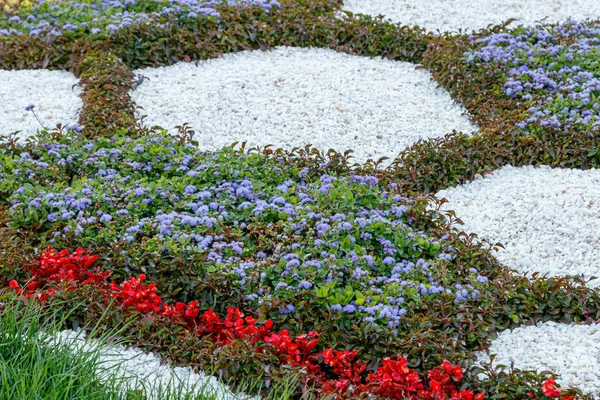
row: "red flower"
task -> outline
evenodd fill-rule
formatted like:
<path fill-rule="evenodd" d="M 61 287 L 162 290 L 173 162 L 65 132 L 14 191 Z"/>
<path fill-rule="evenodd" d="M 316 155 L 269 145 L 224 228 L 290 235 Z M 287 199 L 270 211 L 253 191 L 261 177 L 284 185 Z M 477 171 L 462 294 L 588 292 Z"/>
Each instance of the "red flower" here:
<path fill-rule="evenodd" d="M 542 391 L 545 396 L 552 397 L 558 397 L 560 394 L 561 390 L 555 387 L 555 382 L 553 378 L 551 378 L 542 384 Z"/>
<path fill-rule="evenodd" d="M 287 330 L 272 332 L 273 323 L 270 319 L 257 326 L 257 320 L 251 316 L 246 316 L 237 308 L 229 307 L 223 320 L 213 310 L 208 310 L 200 315 L 199 302 L 195 300 L 188 303 L 178 302 L 173 305 L 163 304 L 154 283 L 144 284 L 146 277 L 144 273 L 118 284 L 105 282 L 110 273 L 88 270 L 99 258 L 78 247 L 71 255 L 66 249 L 59 252 L 49 247 L 40 257 L 37 264 L 25 268 L 32 274 L 28 284 L 24 289 L 13 279 L 7 284 L 19 293 L 45 301 L 59 289 L 73 290 L 79 285 L 94 285 L 107 299 L 112 298 L 122 307 L 122 311 L 135 310 L 143 314 L 154 314 L 183 324 L 190 334 L 203 335 L 221 347 L 231 344 L 234 340 L 243 340 L 250 344 L 255 344 L 254 351 L 272 351 L 282 363 L 305 371 L 305 383 L 316 387 L 324 394 L 334 394 L 336 399 L 348 399 L 357 398 L 363 394 L 372 395 L 393 399 L 428 400 L 484 400 L 484 393 L 473 394 L 470 390 L 457 390 L 464 374 L 459 366 L 446 361 L 427 373 L 428 384 L 426 389 L 417 372 L 408 367 L 408 362 L 404 357 L 384 358 L 376 372 L 365 375 L 366 365 L 359 360 L 357 350 L 342 350 L 326 349 L 321 353 L 314 352 L 319 342 L 319 333 L 311 331 L 293 338 Z M 561 391 L 555 388 L 554 380 L 548 380 L 542 387 L 544 394 L 551 397 L 557 397 Z M 573 396 L 565 396 L 560 400 L 573 400 Z"/>
<path fill-rule="evenodd" d="M 17 281 L 15 280 L 10 280 L 9 282 L 9 286 L 17 292 L 17 294 L 21 294 L 22 292 L 22 290 L 19 285 Z"/>
<path fill-rule="evenodd" d="M 156 294 L 157 288 L 153 282 L 146 286 L 142 283 L 146 278 L 145 274 L 140 274 L 137 279 L 131 276 L 129 280 L 124 282 L 117 286 L 114 281 L 109 285 L 112 292 L 112 296 L 120 305 L 126 309 L 131 308 L 135 308 L 138 312 L 146 314 L 151 312 L 160 313 L 164 310 L 159 305 L 163 300 Z"/>
<path fill-rule="evenodd" d="M 461 390 L 461 391 L 454 393 L 451 398 L 453 400 L 484 400 L 485 396 L 483 392 L 474 395 L 472 391 L 468 390 Z"/>
<path fill-rule="evenodd" d="M 453 364 L 447 361 L 443 361 L 442 368 L 452 377 L 458 382 L 462 381 L 463 375 L 462 370 L 460 366 L 456 365 Z"/>
<path fill-rule="evenodd" d="M 419 390 L 423 389 L 423 385 L 417 373 L 407 366 L 408 362 L 404 357 L 397 356 L 395 360 L 387 357 L 382 360 L 382 364 L 378 369 L 376 373 L 370 373 L 366 381 L 373 385 L 372 393 L 381 397 L 388 397 L 394 399 L 409 398 L 413 398 Z"/>

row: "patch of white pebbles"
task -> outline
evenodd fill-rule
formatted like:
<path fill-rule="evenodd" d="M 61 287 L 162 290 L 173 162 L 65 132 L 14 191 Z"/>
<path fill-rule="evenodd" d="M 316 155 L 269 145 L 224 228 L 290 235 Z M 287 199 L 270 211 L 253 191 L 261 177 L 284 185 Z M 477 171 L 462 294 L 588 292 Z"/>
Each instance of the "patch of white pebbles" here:
<path fill-rule="evenodd" d="M 453 102 L 448 93 L 431 80 L 429 73 L 410 63 L 349 55 L 325 49 L 280 47 L 270 51 L 249 51 L 226 55 L 221 58 L 194 63 L 179 63 L 169 67 L 140 69 L 134 72 L 148 77 L 133 94 L 134 101 L 143 108 L 142 114 L 146 114 L 145 125 L 159 125 L 170 130 L 186 121 L 196 132 L 196 137 L 202 149 L 213 150 L 238 142 L 247 141 L 249 146 L 272 144 L 277 147 L 290 149 L 311 144 L 322 150 L 334 149 L 341 152 L 354 149 L 354 160 L 360 162 L 385 156 L 393 158 L 401 151 L 421 139 L 440 137 L 454 130 L 470 133 L 476 130 L 465 114 L 465 109 Z"/>
<path fill-rule="evenodd" d="M 486 27 L 491 24 L 500 24 L 512 18 L 517 20 L 513 25 L 533 26 L 545 18 L 544 22 L 561 22 L 571 18 L 579 20 L 600 18 L 600 1 L 594 0 L 443 0 L 345 0 L 343 9 L 355 13 L 368 14 L 373 16 L 382 15 L 395 22 L 410 26 L 416 25 L 431 31 L 448 31 L 457 32 L 460 28 L 464 32 L 475 31 Z"/>
<path fill-rule="evenodd" d="M 579 275 L 600 277 L 600 170 L 554 169 L 547 167 L 520 167 L 505 166 L 487 176 L 461 186 L 440 191 L 435 195 L 439 198 L 445 198 L 449 201 L 441 208 L 454 210 L 464 224 L 457 228 L 468 233 L 474 233 L 492 243 L 501 242 L 506 249 L 499 249 L 495 255 L 500 262 L 525 274 L 537 272 L 551 276 Z M 600 280 L 593 280 L 588 285 L 598 287 Z"/>
<path fill-rule="evenodd" d="M 231 391 L 214 377 L 201 373 L 197 374 L 189 367 L 172 367 L 161 362 L 160 358 L 151 353 L 147 353 L 135 348 L 127 348 L 121 345 L 101 345 L 97 339 L 87 339 L 82 331 L 65 330 L 51 336 L 48 345 L 65 345 L 74 350 L 96 353 L 101 377 L 103 370 L 111 370 L 115 377 L 123 380 L 122 388 L 132 390 L 144 390 L 146 395 L 149 399 L 160 400 L 160 395 L 170 390 L 174 393 L 193 395 L 202 394 L 217 400 L 232 400 L 239 399 Z"/>
<path fill-rule="evenodd" d="M 4 137 L 16 131 L 21 131 L 19 137 L 32 136 L 41 128 L 40 123 L 46 128 L 53 129 L 59 123 L 64 126 L 75 124 L 78 120 L 78 113 L 82 105 L 80 94 L 82 90 L 78 87 L 74 87 L 79 81 L 72 73 L 64 71 L 44 70 L 0 70 L 0 126 L 0 136 Z M 26 111 L 25 108 L 31 104 L 35 105 L 34 111 L 41 122 L 38 122 L 31 111 Z"/>
<path fill-rule="evenodd" d="M 490 354 L 496 354 L 494 365 L 504 365 L 510 368 L 511 362 L 514 362 L 514 367 L 523 370 L 551 371 L 559 375 L 557 382 L 562 388 L 571 387 L 579 389 L 598 398 L 600 394 L 600 328 L 597 324 L 585 325 L 571 325 L 549 322 L 541 323 L 536 326 L 525 326 L 501 332 L 491 345 Z M 479 362 L 489 362 L 489 356 L 485 353 L 479 353 L 478 358 Z"/>

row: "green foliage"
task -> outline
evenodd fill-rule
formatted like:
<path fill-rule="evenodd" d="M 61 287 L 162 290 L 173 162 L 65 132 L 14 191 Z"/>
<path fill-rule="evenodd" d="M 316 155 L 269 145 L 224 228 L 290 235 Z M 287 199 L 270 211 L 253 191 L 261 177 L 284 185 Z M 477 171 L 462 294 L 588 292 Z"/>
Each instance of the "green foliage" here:
<path fill-rule="evenodd" d="M 133 130 L 136 125 L 135 114 L 135 105 L 130 96 L 133 86 L 134 74 L 116 56 L 97 51 L 92 51 L 85 54 L 82 60 L 76 64 L 76 68 L 81 72 L 79 85 L 83 87 L 82 97 L 83 105 L 79 120 L 79 124 L 84 127 L 83 135 L 91 137 L 111 135 L 118 130 L 128 128 Z"/>
<path fill-rule="evenodd" d="M 398 60 L 418 62 L 432 35 L 417 27 L 411 28 L 387 22 L 380 18 L 350 15 L 339 19 L 333 17 L 333 11 L 340 5 L 338 0 L 298 1 L 286 0 L 281 9 L 273 8 L 268 14 L 258 7 L 241 8 L 218 6 L 221 19 L 203 18 L 175 21 L 162 27 L 150 24 L 126 28 L 108 36 L 79 36 L 75 33 L 59 37 L 0 37 L 0 66 L 5 69 L 34 69 L 39 68 L 62 69 L 73 69 L 84 49 L 90 48 L 113 53 L 132 69 L 149 66 L 169 65 L 179 61 L 193 61 L 218 57 L 225 53 L 254 49 L 266 49 L 280 46 L 325 47 L 354 54 L 370 56 L 381 56 Z"/>
<path fill-rule="evenodd" d="M 144 389 L 130 390 L 125 387 L 127 378 L 118 376 L 119 362 L 107 369 L 100 360 L 101 354 L 107 352 L 108 335 L 112 336 L 114 345 L 122 342 L 114 340 L 119 331 L 113 329 L 96 338 L 97 342 L 86 349 L 79 347 L 73 339 L 64 339 L 51 345 L 63 327 L 65 321 L 77 307 L 65 310 L 66 303 L 57 302 L 52 309 L 45 308 L 33 301 L 25 305 L 15 295 L 2 293 L 0 309 L 0 399 L 20 399 L 25 400 L 46 399 L 135 400 L 148 399 Z M 169 386 L 158 390 L 161 399 L 170 399 L 207 400 L 214 399 L 213 395 L 203 395 L 201 389 L 197 395 L 181 393 L 185 389 L 173 381 Z M 142 387 L 149 388 L 154 382 L 137 381 Z"/>
<path fill-rule="evenodd" d="M 443 138 L 418 143 L 400 155 L 386 171 L 374 163 L 350 166 L 347 154 L 324 154 L 308 147 L 291 151 L 264 149 L 247 154 L 226 150 L 202 156 L 220 178 L 232 178 L 234 172 L 246 171 L 254 184 L 271 194 L 286 179 L 294 180 L 302 169 L 314 180 L 324 173 L 341 179 L 355 173 L 378 176 L 381 185 L 369 190 L 338 183 L 327 197 L 318 197 L 314 211 L 348 213 L 360 207 L 375 209 L 387 206 L 381 188 L 395 183 L 397 192 L 413 198 L 405 219 L 415 231 L 427 233 L 421 241 L 408 238 L 406 230 L 370 225 L 364 231 L 391 240 L 407 260 L 433 259 L 445 248 L 455 248 L 450 262 L 433 261 L 433 277 L 446 285 L 476 281 L 471 269 L 489 278 L 489 286 L 478 285 L 478 299 L 456 303 L 454 295 L 419 296 L 415 287 L 403 288 L 393 283 L 385 286 L 382 293 L 342 278 L 327 282 L 316 267 L 292 271 L 317 283 L 309 292 L 276 293 L 269 302 L 253 303 L 244 298 L 260 289 L 274 289 L 285 268 L 283 261 L 258 266 L 244 286 L 229 265 L 207 263 L 206 252 L 187 248 L 188 243 L 161 238 L 147 226 L 132 244 L 124 240 L 123 230 L 135 222 L 133 216 L 88 227 L 82 236 L 73 236 L 73 223 L 47 221 L 50 206 L 35 210 L 25 204 L 37 195 L 90 187 L 99 210 L 115 214 L 116 208 L 104 202 L 102 195 L 123 195 L 137 181 L 149 191 L 154 204 L 149 206 L 129 195 L 121 205 L 138 220 L 158 212 L 182 211 L 183 202 L 159 195 L 157 187 L 179 196 L 188 184 L 217 185 L 218 179 L 207 173 L 195 180 L 164 167 L 194 153 L 185 143 L 190 133 L 184 125 L 173 147 L 159 143 L 134 156 L 137 163 L 155 162 L 149 175 L 137 175 L 108 153 L 89 165 L 83 164 L 85 139 L 55 135 L 52 140 L 66 147 L 59 151 L 64 159 L 70 154 L 75 162 L 35 169 L 36 179 L 28 183 L 17 176 L 15 163 L 26 150 L 38 161 L 46 161 L 47 149 L 36 144 L 23 148 L 6 146 L 2 151 L 3 179 L 0 183 L 1 200 L 14 199 L 22 202 L 2 222 L 13 226 L 1 230 L 0 272 L 10 277 L 17 277 L 24 261 L 52 239 L 52 233 L 71 225 L 71 233 L 60 236 L 56 243 L 69 248 L 85 245 L 95 251 L 119 279 L 131 273 L 146 273 L 158 284 L 161 296 L 168 300 L 199 300 L 203 308 L 212 307 L 221 312 L 229 305 L 250 310 L 256 306 L 257 318 L 273 318 L 279 328 L 300 332 L 319 331 L 323 347 L 359 349 L 372 368 L 383 355 L 403 354 L 419 372 L 440 364 L 445 359 L 468 366 L 476 352 L 486 347 L 497 331 L 542 321 L 577 322 L 600 318 L 600 294 L 577 278 L 552 279 L 536 276 L 528 280 L 500 265 L 491 255 L 488 246 L 473 243 L 473 237 L 458 233 L 434 211 L 429 211 L 422 195 L 469 181 L 505 165 L 548 165 L 573 168 L 600 167 L 600 150 L 596 139 L 582 132 L 564 132 L 544 127 L 525 137 L 515 124 L 524 119 L 527 105 L 502 94 L 505 72 L 499 65 L 465 64 L 463 54 L 474 46 L 469 36 L 434 36 L 421 29 L 394 25 L 379 18 L 349 15 L 333 19 L 339 1 L 287 1 L 281 10 L 221 8 L 221 21 L 200 18 L 166 28 L 148 25 L 125 29 L 107 37 L 60 37 L 48 42 L 39 38 L 0 38 L 0 65 L 7 69 L 43 68 L 71 69 L 81 77 L 84 90 L 84 109 L 80 122 L 87 137 L 102 136 L 93 146 L 107 150 L 121 149 L 132 154 L 136 143 L 127 138 L 150 134 L 136 126 L 130 94 L 134 77 L 129 69 L 213 58 L 229 52 L 288 45 L 324 47 L 353 54 L 424 63 L 439 83 L 467 108 L 481 131 L 471 136 L 455 132 Z M 176 362 L 216 372 L 229 382 L 260 372 L 262 382 L 286 382 L 286 369 L 272 368 L 272 354 L 251 352 L 246 342 L 218 350 L 159 319 L 133 324 L 129 334 L 150 350 L 157 351 Z M 252 226 L 239 230 L 234 224 L 250 216 L 231 202 L 232 218 L 210 232 L 245 242 L 244 256 L 253 261 L 256 252 L 292 244 L 282 214 L 272 211 L 252 220 Z M 475 369 L 469 373 L 469 387 L 484 389 L 495 398 L 519 398 L 540 385 L 544 376 L 528 371 L 504 372 Z M 381 324 L 372 324 L 330 309 L 334 305 L 363 304 L 402 294 L 411 307 L 394 331 Z M 355 235 L 337 235 L 326 250 L 375 255 L 379 275 L 389 276 L 379 248 Z M 97 172 L 108 167 L 133 176 L 130 186 L 108 184 Z M 82 310 L 72 322 L 96 321 L 107 311 L 96 305 Z M 109 326 L 123 323 L 123 315 L 108 313 Z M 296 313 L 281 314 L 277 308 L 293 303 Z M 302 257 L 310 256 L 306 236 L 303 243 Z M 497 27 L 477 33 L 480 37 L 505 28 Z M 344 269 L 346 262 L 331 263 L 332 269 Z M 477 373 L 488 374 L 488 381 L 477 381 Z M 26 188 L 22 197 L 13 193 L 22 185 Z M 427 283 L 425 275 L 410 278 Z"/>
<path fill-rule="evenodd" d="M 516 124 L 525 119 L 529 105 L 516 99 L 510 99 L 502 90 L 505 79 L 505 70 L 499 65 L 486 65 L 479 63 L 466 63 L 464 53 L 473 49 L 472 37 L 466 36 L 445 36 L 430 40 L 428 50 L 424 53 L 422 61 L 439 84 L 448 90 L 455 99 L 466 107 L 480 131 L 471 136 L 455 132 L 443 138 L 417 143 L 402 153 L 389 168 L 388 172 L 395 175 L 404 189 L 416 192 L 434 193 L 441 189 L 466 183 L 474 179 L 476 175 L 484 175 L 505 165 L 519 166 L 536 165 L 549 165 L 553 167 L 586 169 L 600 166 L 599 146 L 597 138 L 585 132 L 574 130 L 568 132 L 550 127 L 536 127 L 535 132 L 525 136 Z M 500 26 L 488 31 L 484 30 L 475 35 L 474 39 L 504 29 Z"/>

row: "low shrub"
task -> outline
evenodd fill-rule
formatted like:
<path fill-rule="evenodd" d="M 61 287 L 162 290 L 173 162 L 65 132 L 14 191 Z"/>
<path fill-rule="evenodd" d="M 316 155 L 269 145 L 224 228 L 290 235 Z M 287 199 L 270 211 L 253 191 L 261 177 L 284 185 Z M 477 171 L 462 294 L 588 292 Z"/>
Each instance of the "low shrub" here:
<path fill-rule="evenodd" d="M 132 69 L 150 66 L 169 65 L 179 61 L 194 61 L 218 57 L 224 53 L 255 49 L 266 49 L 284 45 L 324 47 L 359 55 L 380 56 L 407 61 L 418 62 L 431 35 L 416 27 L 412 28 L 390 23 L 380 18 L 348 15 L 343 18 L 334 18 L 333 13 L 341 4 L 338 0 L 300 1 L 282 1 L 282 7 L 273 7 L 267 13 L 264 8 L 255 6 L 245 7 L 216 6 L 219 18 L 202 16 L 180 19 L 168 16 L 162 24 L 146 23 L 123 27 L 113 33 L 91 35 L 85 30 L 68 30 L 59 36 L 0 36 L 0 67 L 7 69 L 29 69 L 44 68 L 72 70 L 84 50 L 89 49 L 113 53 Z M 27 17 L 25 12 L 21 16 L 24 21 Z"/>
<path fill-rule="evenodd" d="M 259 326 L 255 319 L 232 308 L 227 309 L 227 316 L 223 321 L 212 309 L 200 314 L 198 302 L 167 304 L 158 296 L 154 283 L 144 284 L 145 276 L 133 277 L 120 284 L 106 282 L 109 272 L 100 273 L 99 268 L 89 269 L 99 259 L 80 248 L 71 254 L 65 250 L 58 252 L 51 248 L 42 253 L 38 261 L 25 268 L 30 274 L 28 281 L 22 286 L 12 279 L 8 286 L 26 299 L 35 299 L 45 305 L 66 293 L 77 293 L 79 289 L 92 288 L 94 295 L 86 294 L 84 303 L 101 304 L 106 311 L 113 300 L 119 312 L 139 318 L 163 319 L 185 328 L 187 336 L 200 337 L 215 345 L 214 349 L 243 362 L 236 365 L 236 370 L 245 367 L 253 354 L 261 354 L 254 367 L 268 372 L 270 368 L 284 366 L 300 370 L 303 385 L 311 384 L 317 397 L 326 396 L 338 399 L 363 397 L 369 395 L 392 399 L 423 399 L 484 400 L 484 392 L 475 393 L 471 390 L 459 389 L 463 376 L 462 368 L 446 361 L 429 371 L 424 379 L 409 367 L 405 357 L 384 358 L 379 366 L 371 372 L 366 371 L 366 365 L 357 359 L 359 352 L 355 350 L 338 351 L 328 348 L 320 352 L 314 351 L 319 342 L 319 333 L 310 331 L 294 338 L 287 331 L 271 332 L 273 324 L 269 319 Z M 553 378 L 549 378 L 536 387 L 529 387 L 527 393 L 530 398 L 538 398 L 535 393 L 541 388 L 544 398 L 558 398 L 571 400 L 575 398 L 572 391 L 564 392 L 556 388 Z M 272 354 L 269 365 L 264 364 L 267 359 L 266 354 Z M 209 360 L 221 359 L 213 356 Z"/>
<path fill-rule="evenodd" d="M 587 75 L 596 51 L 597 30 L 594 22 L 576 23 L 570 21 L 561 25 L 543 25 L 534 29 L 518 28 L 508 32 L 504 25 L 472 35 L 455 37 L 446 36 L 430 40 L 428 49 L 423 56 L 422 62 L 431 72 L 435 80 L 448 90 L 458 102 L 463 103 L 481 131 L 470 136 L 456 132 L 441 139 L 419 143 L 402 153 L 389 168 L 406 190 L 428 193 L 471 181 L 478 174 L 483 175 L 503 166 L 549 165 L 554 167 L 587 169 L 600 166 L 598 127 L 596 123 L 595 78 Z"/>
<path fill-rule="evenodd" d="M 83 88 L 82 95 L 83 106 L 79 119 L 79 124 L 82 128 L 84 136 L 91 137 L 111 135 L 118 130 L 128 128 L 133 132 L 137 124 L 135 116 L 135 105 L 131 98 L 130 94 L 133 89 L 135 75 L 118 58 L 111 54 L 96 52 L 87 52 L 82 60 L 75 65 L 81 72 L 79 84 Z"/>

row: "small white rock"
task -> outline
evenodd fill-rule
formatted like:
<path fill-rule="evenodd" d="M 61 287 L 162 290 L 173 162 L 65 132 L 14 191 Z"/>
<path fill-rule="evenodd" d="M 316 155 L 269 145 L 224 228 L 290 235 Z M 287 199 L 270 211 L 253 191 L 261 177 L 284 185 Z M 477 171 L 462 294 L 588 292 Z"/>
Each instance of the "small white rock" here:
<path fill-rule="evenodd" d="M 432 80 L 429 73 L 413 64 L 382 59 L 354 56 L 326 49 L 281 47 L 269 51 L 245 51 L 202 62 L 197 66 L 193 63 L 180 63 L 164 68 L 150 68 L 134 71 L 149 78 L 133 94 L 134 101 L 144 109 L 139 114 L 147 114 L 146 125 L 159 125 L 171 130 L 187 121 L 194 130 L 201 149 L 213 150 L 238 142 L 247 141 L 249 146 L 272 144 L 287 149 L 311 144 L 324 151 L 332 148 L 340 152 L 351 149 L 355 161 L 361 162 L 386 156 L 393 159 L 403 150 L 421 139 L 440 137 L 454 130 L 470 133 L 476 130 L 465 115 L 465 110 Z"/>
<path fill-rule="evenodd" d="M 465 224 L 457 228 L 474 234 L 493 243 L 501 242 L 505 247 L 494 254 L 500 262 L 527 275 L 537 272 L 551 276 L 582 275 L 586 277 L 600 276 L 600 239 L 598 235 L 600 228 L 600 202 L 593 203 L 589 209 L 580 207 L 578 199 L 584 198 L 586 204 L 592 200 L 600 198 L 600 170 L 560 169 L 506 166 L 479 180 L 438 192 L 435 196 L 449 200 L 441 208 L 454 211 Z M 600 279 L 589 282 L 591 286 L 600 286 Z M 562 193 L 566 188 L 570 188 L 567 194 Z"/>
<path fill-rule="evenodd" d="M 72 73 L 64 71 L 38 70 L 0 70 L 0 127 L 0 136 L 5 137 L 14 132 L 21 131 L 19 138 L 35 135 L 43 126 L 48 129 L 54 129 L 59 122 L 63 125 L 72 125 L 78 121 L 78 112 L 82 105 L 80 95 L 81 89 L 75 85 L 79 82 Z M 26 106 L 35 105 L 33 110 L 39 119 L 39 123 L 32 111 L 25 111 Z"/>

